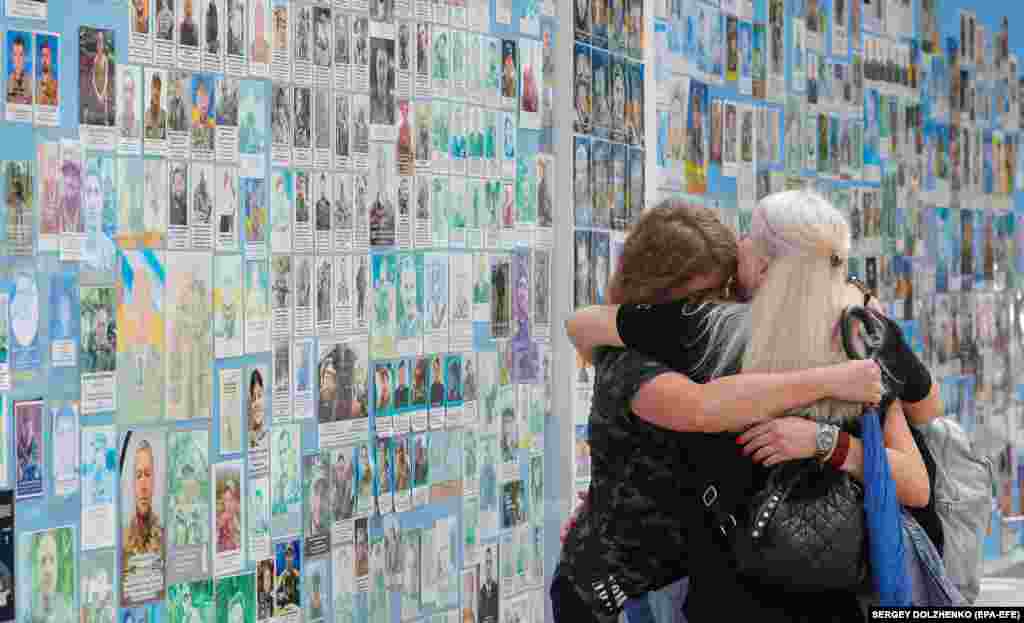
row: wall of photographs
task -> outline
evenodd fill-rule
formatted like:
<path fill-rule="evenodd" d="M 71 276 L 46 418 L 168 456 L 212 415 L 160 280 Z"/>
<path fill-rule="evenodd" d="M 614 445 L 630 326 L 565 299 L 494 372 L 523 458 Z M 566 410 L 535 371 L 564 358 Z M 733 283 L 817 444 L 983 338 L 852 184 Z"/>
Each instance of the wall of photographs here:
<path fill-rule="evenodd" d="M 653 54 L 648 83 L 655 116 L 651 200 L 676 196 L 717 209 L 724 220 L 746 232 L 755 201 L 773 191 L 815 187 L 849 216 L 855 245 L 849 271 L 868 281 L 941 382 L 945 414 L 957 419 L 996 463 L 999 498 L 986 544 L 986 557 L 995 559 L 1020 542 L 1019 523 L 1002 521 L 1024 513 L 1024 394 L 1022 346 L 1024 342 L 1024 200 L 1024 152 L 1021 148 L 1023 78 L 1008 29 L 1016 9 L 995 4 L 941 0 L 655 0 L 653 7 Z M 622 220 L 615 218 L 623 196 L 615 168 L 603 166 L 605 112 L 620 92 L 605 89 L 608 71 L 603 8 L 576 2 L 576 135 L 574 168 L 575 258 L 575 306 L 601 301 L 622 244 Z M 574 485 L 585 490 L 590 477 L 586 428 L 592 371 L 577 363 L 574 399 Z"/>
<path fill-rule="evenodd" d="M 545 422 L 552 409 L 551 282 L 553 250 L 555 46 L 560 26 L 551 0 L 7 0 L 3 20 L 5 92 L 0 171 L 5 196 L 0 214 L 0 621 L 72 621 L 79 607 L 86 623 L 293 621 L 543 621 Z"/>

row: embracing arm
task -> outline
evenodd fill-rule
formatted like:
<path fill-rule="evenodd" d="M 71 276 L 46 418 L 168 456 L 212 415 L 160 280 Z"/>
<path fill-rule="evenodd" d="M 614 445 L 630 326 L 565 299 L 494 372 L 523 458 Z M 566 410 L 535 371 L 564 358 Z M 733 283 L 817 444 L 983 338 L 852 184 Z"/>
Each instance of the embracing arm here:
<path fill-rule="evenodd" d="M 885 418 L 884 439 L 891 471 L 896 488 L 896 494 L 900 503 L 907 507 L 918 508 L 926 506 L 930 498 L 930 487 L 926 467 L 911 433 L 901 405 L 898 401 L 891 406 Z M 863 482 L 864 474 L 864 453 L 862 440 L 851 436 L 849 452 L 841 468 L 859 481 Z"/>
<path fill-rule="evenodd" d="M 915 443 L 899 403 L 895 403 L 889 408 L 884 427 L 884 441 L 898 499 L 901 504 L 910 507 L 925 507 L 930 499 L 930 487 L 926 467 Z M 759 424 L 739 437 L 738 442 L 744 445 L 743 453 L 756 462 L 769 466 L 792 460 L 811 458 L 815 456 L 817 423 L 802 417 L 790 416 Z M 861 439 L 850 436 L 850 446 L 845 460 L 840 468 L 859 481 L 863 483 L 864 451 Z"/>
<path fill-rule="evenodd" d="M 935 383 L 931 383 L 928 393 L 922 400 L 916 402 L 902 401 L 903 409 L 911 424 L 916 426 L 923 425 L 940 416 L 942 412 L 939 386 Z"/>
<path fill-rule="evenodd" d="M 625 346 L 618 333 L 616 319 L 620 305 L 595 305 L 578 310 L 571 315 L 566 322 L 566 329 L 569 337 L 580 356 L 587 362 L 591 362 L 594 348 L 601 346 L 621 347 Z"/>
<path fill-rule="evenodd" d="M 676 431 L 714 433 L 726 431 L 737 432 L 789 410 L 809 405 L 819 400 L 832 397 L 855 402 L 876 402 L 880 395 L 880 370 L 872 361 L 854 361 L 826 367 L 786 373 L 746 374 L 719 378 L 705 384 L 697 384 L 680 373 L 664 373 L 641 386 L 632 401 L 632 410 L 639 417 L 653 424 Z"/>
<path fill-rule="evenodd" d="M 895 392 L 903 403 L 903 410 L 912 425 L 923 425 L 940 416 L 942 412 L 939 387 L 933 380 L 928 369 L 908 344 L 898 323 L 878 312 L 879 317 L 885 325 L 885 340 L 878 355 L 879 360 L 886 370 L 886 377 L 891 375 Z"/>

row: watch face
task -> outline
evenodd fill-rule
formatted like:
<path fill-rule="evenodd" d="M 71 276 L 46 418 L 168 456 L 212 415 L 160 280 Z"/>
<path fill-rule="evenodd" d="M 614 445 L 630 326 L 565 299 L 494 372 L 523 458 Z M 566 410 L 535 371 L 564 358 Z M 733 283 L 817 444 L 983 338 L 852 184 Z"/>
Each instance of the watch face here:
<path fill-rule="evenodd" d="M 816 437 L 816 453 L 818 456 L 822 456 L 828 452 L 832 447 L 834 438 L 839 433 L 835 426 L 828 425 L 820 425 Z"/>

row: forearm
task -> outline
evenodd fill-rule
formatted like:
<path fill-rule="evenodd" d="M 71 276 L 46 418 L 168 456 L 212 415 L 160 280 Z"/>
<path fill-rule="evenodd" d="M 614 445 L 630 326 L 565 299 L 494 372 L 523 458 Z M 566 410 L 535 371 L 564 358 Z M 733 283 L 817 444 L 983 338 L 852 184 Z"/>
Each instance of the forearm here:
<path fill-rule="evenodd" d="M 903 410 L 912 425 L 918 426 L 925 425 L 942 414 L 939 386 L 932 382 L 928 395 L 923 399 L 917 402 L 912 402 L 902 401 Z"/>
<path fill-rule="evenodd" d="M 915 508 L 925 507 L 930 499 L 930 487 L 926 469 L 920 457 L 897 449 L 886 448 L 887 455 L 896 490 L 897 499 L 902 505 Z M 861 439 L 851 436 L 849 451 L 841 469 L 860 482 L 864 483 L 864 448 Z"/>
<path fill-rule="evenodd" d="M 616 321 L 619 305 L 594 305 L 577 311 L 570 315 L 566 322 L 566 330 L 569 338 L 580 355 L 585 361 L 591 362 L 594 348 L 601 346 L 623 347 L 624 345 L 617 331 Z"/>
<path fill-rule="evenodd" d="M 632 408 L 638 416 L 655 424 L 675 431 L 714 433 L 726 431 L 738 432 L 760 422 L 779 415 L 788 410 L 805 406 L 829 397 L 831 367 L 792 372 L 764 374 L 760 373 L 723 377 L 700 386 L 679 375 L 664 375 L 645 385 L 634 398 Z"/>

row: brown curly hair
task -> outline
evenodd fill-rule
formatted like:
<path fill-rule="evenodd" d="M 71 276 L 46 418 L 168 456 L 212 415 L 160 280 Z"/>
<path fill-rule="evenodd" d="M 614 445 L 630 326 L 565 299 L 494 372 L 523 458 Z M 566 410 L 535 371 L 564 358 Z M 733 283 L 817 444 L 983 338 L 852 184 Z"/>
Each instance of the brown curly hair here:
<path fill-rule="evenodd" d="M 710 209 L 669 198 L 653 208 L 645 209 L 630 230 L 617 266 L 611 280 L 608 299 L 611 304 L 666 302 L 678 297 L 677 290 L 695 277 L 716 272 L 722 274 L 728 283 L 732 281 L 737 271 L 737 240 L 731 229 L 720 221 L 716 213 Z M 705 295 L 726 296 L 725 292 L 717 291 Z"/>

